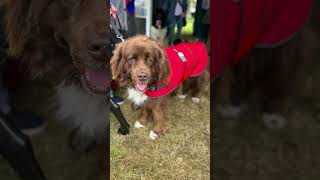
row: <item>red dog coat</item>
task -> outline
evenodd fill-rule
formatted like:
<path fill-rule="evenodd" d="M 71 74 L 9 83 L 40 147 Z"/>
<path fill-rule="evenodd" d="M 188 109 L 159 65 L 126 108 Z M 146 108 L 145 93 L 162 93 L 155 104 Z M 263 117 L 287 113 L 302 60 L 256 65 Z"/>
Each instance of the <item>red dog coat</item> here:
<path fill-rule="evenodd" d="M 312 6 L 312 0 L 231 0 L 217 0 L 211 4 L 213 9 L 212 19 L 212 43 L 211 47 L 213 48 L 211 67 L 211 78 L 213 78 L 227 65 L 236 65 L 253 47 L 272 47 L 283 43 L 293 37 L 295 33 L 299 31 L 305 24 L 311 12 Z"/>
<path fill-rule="evenodd" d="M 149 88 L 144 92 L 148 97 L 153 98 L 160 97 L 168 94 L 177 88 L 179 85 L 190 77 L 194 77 L 198 76 L 203 72 L 204 72 L 208 63 L 208 55 L 205 44 L 201 42 L 190 42 L 188 43 L 183 43 L 173 46 L 168 47 L 163 50 L 165 50 L 170 67 L 170 74 L 168 80 L 165 82 L 160 82 L 159 84 L 155 84 L 150 88 Z"/>

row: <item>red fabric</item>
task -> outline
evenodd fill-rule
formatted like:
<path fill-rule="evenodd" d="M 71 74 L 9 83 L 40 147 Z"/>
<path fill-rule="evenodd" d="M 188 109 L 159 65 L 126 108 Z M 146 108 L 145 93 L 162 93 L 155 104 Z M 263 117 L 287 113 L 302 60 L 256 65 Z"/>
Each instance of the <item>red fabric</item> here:
<path fill-rule="evenodd" d="M 168 80 L 165 82 L 160 82 L 166 84 L 166 88 L 162 88 L 156 91 L 151 91 L 150 89 L 146 90 L 145 94 L 150 98 L 154 98 L 166 95 L 176 89 L 179 85 L 190 77 L 198 76 L 203 72 L 204 72 L 208 63 L 208 54 L 204 43 L 200 42 L 191 42 L 187 43 L 183 43 L 165 48 L 165 50 L 170 66 L 170 74 Z M 187 60 L 186 62 L 182 62 L 181 58 L 178 55 L 177 51 L 182 52 Z M 156 84 L 155 86 L 159 86 L 161 84 Z"/>
<path fill-rule="evenodd" d="M 119 87 L 118 83 L 114 80 L 112 80 L 111 83 L 111 89 L 114 91 L 118 89 Z"/>
<path fill-rule="evenodd" d="M 212 38 L 211 45 L 211 55 L 210 70 L 211 78 L 215 77 L 224 67 L 227 63 L 229 59 L 231 59 L 234 53 L 238 36 L 239 29 L 240 25 L 240 10 L 239 5 L 235 3 L 231 0 L 217 0 L 211 3 L 212 14 L 210 20 L 212 21 L 211 26 L 211 33 L 210 37 Z"/>
<path fill-rule="evenodd" d="M 213 12 L 212 19 L 212 33 L 211 37 L 213 38 L 212 47 L 211 78 L 214 78 L 226 65 L 230 64 L 234 65 L 238 63 L 240 59 L 244 57 L 252 48 L 259 46 L 264 46 L 268 47 L 277 45 L 289 39 L 304 26 L 311 12 L 313 0 L 240 0 L 240 3 L 236 3 L 231 0 L 216 0 L 212 5 Z"/>

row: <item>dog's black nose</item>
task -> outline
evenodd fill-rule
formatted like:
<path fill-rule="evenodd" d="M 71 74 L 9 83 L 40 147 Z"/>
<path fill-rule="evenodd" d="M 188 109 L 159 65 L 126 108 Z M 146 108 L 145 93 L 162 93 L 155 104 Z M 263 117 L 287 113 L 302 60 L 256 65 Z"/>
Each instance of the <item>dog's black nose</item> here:
<path fill-rule="evenodd" d="M 147 79 L 147 75 L 144 73 L 142 73 L 138 75 L 139 80 L 142 82 L 146 81 Z"/>
<path fill-rule="evenodd" d="M 98 39 L 93 41 L 88 44 L 88 50 L 89 54 L 93 56 L 95 58 L 100 58 L 104 56 L 105 56 L 105 55 L 108 50 L 108 44 L 111 44 L 106 41 L 107 40 L 102 39 Z"/>

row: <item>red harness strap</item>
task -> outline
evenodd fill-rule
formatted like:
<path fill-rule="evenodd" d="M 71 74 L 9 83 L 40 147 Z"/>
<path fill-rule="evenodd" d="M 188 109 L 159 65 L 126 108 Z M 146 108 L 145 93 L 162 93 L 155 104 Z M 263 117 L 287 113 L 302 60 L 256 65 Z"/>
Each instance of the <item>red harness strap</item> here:
<path fill-rule="evenodd" d="M 145 93 L 148 97 L 153 98 L 161 97 L 170 93 L 178 87 L 182 83 L 190 77 L 194 77 L 198 76 L 205 71 L 208 63 L 208 54 L 204 43 L 200 42 L 191 42 L 187 43 L 182 43 L 175 46 L 166 47 L 165 50 L 170 67 L 170 73 L 169 77 L 166 82 L 160 82 L 155 84 L 151 87 L 146 90 Z"/>

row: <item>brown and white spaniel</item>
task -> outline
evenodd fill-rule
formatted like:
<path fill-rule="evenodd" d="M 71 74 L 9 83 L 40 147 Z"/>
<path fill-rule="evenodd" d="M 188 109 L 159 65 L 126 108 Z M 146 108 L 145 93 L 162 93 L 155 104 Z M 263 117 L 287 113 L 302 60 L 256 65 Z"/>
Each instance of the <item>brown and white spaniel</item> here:
<path fill-rule="evenodd" d="M 118 83 L 120 87 L 124 87 L 128 89 L 128 99 L 133 102 L 136 106 L 140 106 L 140 115 L 134 126 L 138 128 L 144 127 L 148 121 L 153 121 L 154 125 L 150 133 L 149 137 L 154 140 L 167 131 L 168 127 L 168 120 L 166 111 L 167 107 L 167 95 L 179 88 L 183 82 L 189 81 L 193 82 L 192 95 L 199 100 L 198 96 L 201 88 L 203 77 L 208 61 L 208 56 L 204 44 L 199 42 L 185 43 L 163 49 L 159 45 L 156 41 L 146 36 L 138 35 L 128 39 L 117 45 L 111 60 L 111 68 L 113 77 Z"/>
<path fill-rule="evenodd" d="M 109 63 L 112 53 L 110 46 L 111 42 L 111 32 L 109 25 L 109 16 L 106 12 L 110 5 L 103 0 L 6 0 L 1 3 L 4 10 L 5 17 L 6 31 L 10 55 L 20 59 L 29 65 L 29 69 L 34 78 L 38 78 L 46 80 L 51 83 L 56 90 L 56 98 L 58 106 L 57 118 L 69 127 L 71 134 L 71 144 L 76 148 L 80 150 L 86 150 L 94 144 L 102 144 L 105 149 L 108 133 L 108 113 L 109 109 L 106 97 L 110 85 L 111 75 L 109 68 Z"/>

